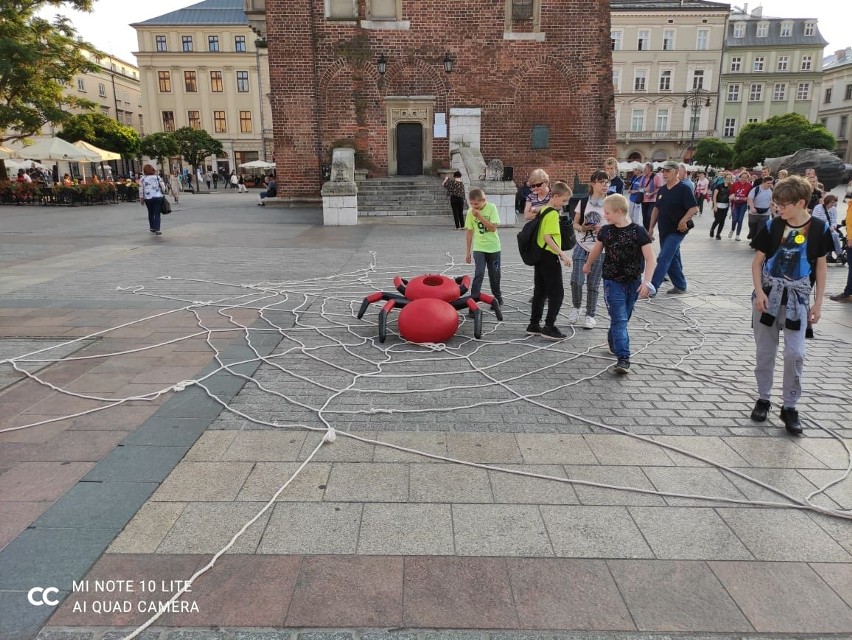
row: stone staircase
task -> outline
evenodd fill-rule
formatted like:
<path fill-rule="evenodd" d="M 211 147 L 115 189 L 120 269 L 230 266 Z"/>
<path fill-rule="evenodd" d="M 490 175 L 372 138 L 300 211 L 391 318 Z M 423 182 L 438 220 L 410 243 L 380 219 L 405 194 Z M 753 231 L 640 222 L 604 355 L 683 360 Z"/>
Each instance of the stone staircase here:
<path fill-rule="evenodd" d="M 358 207 L 360 216 L 406 216 L 451 214 L 448 198 L 439 178 L 430 176 L 405 176 L 378 178 L 358 182 Z"/>

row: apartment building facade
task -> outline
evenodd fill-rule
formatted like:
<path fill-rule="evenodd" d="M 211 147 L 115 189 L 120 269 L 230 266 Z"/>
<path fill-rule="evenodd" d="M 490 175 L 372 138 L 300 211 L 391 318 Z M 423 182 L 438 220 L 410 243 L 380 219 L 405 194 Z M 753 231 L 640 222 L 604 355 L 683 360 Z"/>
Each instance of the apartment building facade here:
<path fill-rule="evenodd" d="M 805 18 L 775 18 L 763 16 L 762 9 L 758 8 L 750 12 L 741 8 L 732 12 L 727 29 L 721 81 L 722 90 L 721 101 L 716 127 L 722 140 L 732 143 L 743 126 L 749 123 L 764 121 L 770 117 L 787 113 L 798 113 L 816 123 L 823 75 L 822 54 L 827 43 L 820 33 L 816 19 Z"/>
<path fill-rule="evenodd" d="M 818 119 L 837 139 L 837 146 L 836 151 L 845 163 L 852 164 L 852 146 L 849 142 L 852 131 L 852 47 L 847 47 L 823 58 L 823 65 L 822 92 L 819 96 Z"/>
<path fill-rule="evenodd" d="M 726 23 L 730 12 L 730 5 L 702 0 L 612 0 L 610 33 L 613 65 L 614 104 L 617 152 L 618 158 L 634 161 L 690 160 L 699 139 L 715 135 L 719 84 Z"/>
<path fill-rule="evenodd" d="M 206 159 L 206 165 L 215 170 L 221 168 L 228 173 L 243 163 L 255 160 L 273 160 L 272 121 L 268 95 L 269 87 L 268 56 L 265 44 L 250 28 L 241 0 L 207 0 L 133 25 L 137 32 L 138 46 L 137 58 L 142 84 L 143 114 L 147 132 L 170 132 L 182 127 L 202 128 L 224 145 L 223 157 Z"/>

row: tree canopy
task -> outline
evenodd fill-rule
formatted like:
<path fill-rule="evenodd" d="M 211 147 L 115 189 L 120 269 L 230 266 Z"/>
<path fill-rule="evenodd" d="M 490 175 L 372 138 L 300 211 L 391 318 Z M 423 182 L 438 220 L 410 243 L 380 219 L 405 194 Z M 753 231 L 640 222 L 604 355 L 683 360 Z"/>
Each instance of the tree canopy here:
<path fill-rule="evenodd" d="M 180 149 L 178 143 L 173 133 L 156 132 L 147 135 L 142 139 L 140 147 L 141 153 L 151 158 L 157 159 L 161 169 L 168 171 L 169 169 L 165 161 L 169 157 L 180 155 Z"/>
<path fill-rule="evenodd" d="M 39 132 L 48 123 L 63 123 L 71 114 L 63 107 L 70 106 L 94 107 L 94 103 L 64 94 L 63 87 L 81 73 L 97 70 L 98 65 L 83 53 L 101 54 L 94 46 L 77 38 L 75 30 L 67 18 L 57 15 L 52 22 L 35 15 L 44 7 L 68 5 L 80 11 L 91 11 L 93 0 L 4 0 L 0 5 L 0 143 L 26 138 Z"/>
<path fill-rule="evenodd" d="M 765 158 L 788 155 L 805 148 L 833 150 L 837 147 L 835 138 L 823 125 L 809 122 L 804 116 L 794 113 L 771 117 L 764 122 L 748 124 L 741 129 L 734 145 L 734 163 L 741 166 L 752 167 L 762 163 Z"/>
<path fill-rule="evenodd" d="M 195 167 L 199 167 L 204 158 L 211 155 L 220 156 L 224 150 L 221 142 L 212 137 L 209 133 L 201 129 L 196 129 L 188 127 L 183 127 L 176 130 L 173 135 L 177 142 L 180 153 L 187 162 Z"/>
<path fill-rule="evenodd" d="M 71 142 L 82 140 L 106 150 L 122 154 L 124 156 L 136 156 L 140 150 L 140 138 L 137 132 L 131 127 L 124 125 L 101 113 L 87 113 L 71 116 L 62 126 L 62 131 L 56 135 L 61 138 Z"/>
<path fill-rule="evenodd" d="M 702 139 L 697 145 L 694 160 L 695 164 L 708 165 L 718 168 L 728 167 L 731 166 L 733 155 L 733 149 L 731 145 L 725 142 L 720 139 L 711 137 Z"/>

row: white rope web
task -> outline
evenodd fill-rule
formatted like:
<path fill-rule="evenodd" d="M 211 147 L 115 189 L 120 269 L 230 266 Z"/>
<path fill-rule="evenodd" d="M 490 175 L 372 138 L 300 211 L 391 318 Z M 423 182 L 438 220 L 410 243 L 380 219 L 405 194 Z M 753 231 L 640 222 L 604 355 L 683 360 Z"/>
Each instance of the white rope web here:
<path fill-rule="evenodd" d="M 322 435 L 310 455 L 252 518 L 167 603 L 175 602 L 268 510 L 323 446 L 340 437 L 455 464 L 558 482 L 674 498 L 683 498 L 744 506 L 798 509 L 852 521 L 852 511 L 822 506 L 814 501 L 829 489 L 847 479 L 852 471 L 852 453 L 842 437 L 819 422 L 805 419 L 807 424 L 828 434 L 846 454 L 846 468 L 807 496 L 797 496 L 701 455 L 560 406 L 566 399 L 618 384 L 633 386 L 638 395 L 659 376 L 673 377 L 682 385 L 751 401 L 751 372 L 737 371 L 735 376 L 715 370 L 694 357 L 724 341 L 739 340 L 744 348 L 752 349 L 749 331 L 729 331 L 732 304 L 720 311 L 718 303 L 726 300 L 719 291 L 679 298 L 687 307 L 679 312 L 658 301 L 639 304 L 630 327 L 633 359 L 642 366 L 642 374 L 613 381 L 608 369 L 615 361 L 602 344 L 579 348 L 572 328 L 563 325 L 570 338 L 554 344 L 524 334 L 532 285 L 529 268 L 503 263 L 504 322 L 498 323 L 489 309 L 483 309 L 483 336 L 474 341 L 472 324 L 463 313 L 458 333 L 449 344 L 418 345 L 404 342 L 396 333 L 396 313 L 388 321 L 388 342 L 378 343 L 376 316 L 380 305 L 373 305 L 359 322 L 354 316 L 364 296 L 375 291 L 392 289 L 392 277 L 438 272 L 453 276 L 466 272 L 447 254 L 448 262 L 438 269 L 413 266 L 380 272 L 373 251 L 370 264 L 361 270 L 298 281 L 237 283 L 163 276 L 150 286 L 118 287 L 122 292 L 176 303 L 175 309 L 146 316 L 76 339 L 81 342 L 133 326 L 144 326 L 174 314 L 190 316 L 197 329 L 169 340 L 123 351 L 50 358 L 51 346 L 0 362 L 53 391 L 98 403 L 93 409 L 0 430 L 6 433 L 108 410 L 127 403 L 151 401 L 196 385 L 224 409 L 218 420 L 238 420 L 259 428 L 310 430 Z M 490 419 L 520 420 L 531 414 L 556 416 L 579 433 L 616 433 L 692 458 L 771 492 L 778 500 L 753 500 L 663 491 L 566 478 L 458 459 L 384 442 L 380 433 L 408 415 L 424 423 L 455 421 L 455 429 L 478 417 L 481 426 L 483 412 Z M 113 358 L 172 345 L 203 337 L 218 365 L 213 372 L 196 379 L 169 381 L 155 391 L 131 397 L 81 394 L 47 382 L 49 367 L 30 373 L 26 365 Z M 204 383 L 221 371 L 245 380 L 245 387 L 230 405 Z M 253 356 L 235 363 L 222 360 L 222 345 L 241 339 Z M 264 357 L 256 346 L 258 337 L 269 332 L 282 337 L 276 351 Z M 273 400 L 276 410 L 253 411 L 252 403 L 239 400 L 259 395 Z M 380 434 L 374 439 L 340 427 L 360 421 Z M 843 400 L 839 395 L 808 389 L 809 398 Z M 158 620 L 165 608 L 126 637 L 133 638 Z M 240 372 L 240 366 L 253 363 L 262 365 L 252 377 Z M 746 314 L 739 302 L 739 316 Z"/>

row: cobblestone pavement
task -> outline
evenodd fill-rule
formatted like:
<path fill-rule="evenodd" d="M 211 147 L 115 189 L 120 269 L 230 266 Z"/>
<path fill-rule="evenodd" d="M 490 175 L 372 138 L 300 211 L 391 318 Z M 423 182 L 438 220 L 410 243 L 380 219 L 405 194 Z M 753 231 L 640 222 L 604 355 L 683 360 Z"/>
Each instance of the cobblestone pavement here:
<path fill-rule="evenodd" d="M 1 208 L 0 358 L 12 358 L 37 381 L 0 363 L 0 497 L 0 638 L 76 639 L 122 638 L 147 621 L 220 551 L 233 544 L 138 637 L 154 640 L 234 639 L 303 640 L 509 640 L 534 638 L 803 637 L 852 635 L 852 526 L 836 513 L 852 508 L 848 447 L 852 434 L 848 408 L 852 306 L 827 301 L 805 364 L 805 438 L 788 438 L 774 412 L 762 426 L 747 418 L 755 397 L 749 308 L 751 251 L 744 242 L 710 240 L 706 215 L 683 245 L 689 294 L 639 303 L 631 323 L 634 372 L 616 377 L 606 346 L 607 313 L 601 299 L 593 331 L 560 323 L 570 339 L 556 344 L 525 335 L 532 271 L 518 261 L 512 229 L 503 230 L 504 322 L 485 311 L 483 340 L 474 340 L 467 316 L 446 349 L 407 345 L 398 339 L 394 314 L 387 343 L 376 342 L 377 304 L 359 321 L 353 316 L 364 294 L 391 289 L 393 274 L 463 273 L 464 236 L 451 230 L 448 215 L 404 220 L 365 220 L 355 228 L 321 228 L 319 211 L 255 206 L 255 195 L 217 193 L 183 197 L 158 237 L 148 235 L 144 209 L 132 204 L 77 209 Z M 59 606 L 32 606 L 26 596 L 33 587 L 58 589 Z M 842 289 L 846 269 L 830 265 L 828 294 Z M 334 443 L 320 444 L 329 425 L 338 432 Z"/>

